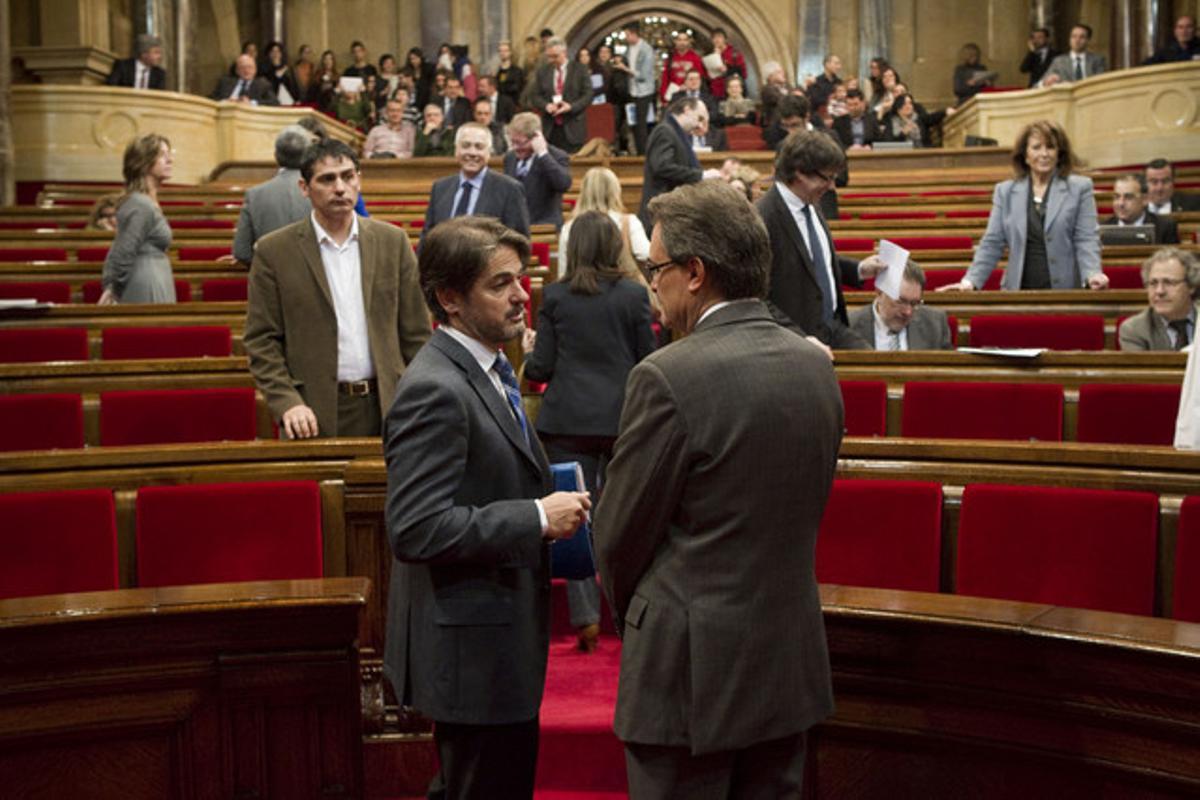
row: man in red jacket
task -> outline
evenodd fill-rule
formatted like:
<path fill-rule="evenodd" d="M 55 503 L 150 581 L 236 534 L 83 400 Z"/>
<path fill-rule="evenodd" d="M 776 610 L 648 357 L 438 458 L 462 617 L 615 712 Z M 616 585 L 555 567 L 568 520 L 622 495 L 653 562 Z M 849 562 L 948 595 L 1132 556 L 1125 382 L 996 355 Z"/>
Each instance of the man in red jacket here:
<path fill-rule="evenodd" d="M 691 36 L 685 32 L 679 32 L 674 39 L 675 48 L 665 65 L 660 86 L 660 95 L 664 105 L 668 103 L 674 95 L 683 85 L 689 70 L 694 69 L 698 71 L 703 75 L 705 71 L 701 57 L 691 48 Z"/>

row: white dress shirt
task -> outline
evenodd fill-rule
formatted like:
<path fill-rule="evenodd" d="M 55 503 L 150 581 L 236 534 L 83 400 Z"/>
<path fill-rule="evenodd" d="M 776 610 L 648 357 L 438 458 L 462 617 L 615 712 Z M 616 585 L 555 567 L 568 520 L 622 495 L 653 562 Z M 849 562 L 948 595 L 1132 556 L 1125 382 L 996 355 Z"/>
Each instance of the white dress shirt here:
<path fill-rule="evenodd" d="M 909 350 L 907 335 L 907 328 L 902 329 L 898 334 L 893 334 L 882 320 L 878 312 L 877 305 L 873 302 L 872 309 L 872 315 L 874 322 L 875 351 L 890 351 L 894 349 L 904 351 Z M 893 340 L 898 341 L 898 346 L 894 348 L 892 344 Z"/>
<path fill-rule="evenodd" d="M 821 262 L 814 267 L 819 269 L 823 267 L 826 271 L 831 289 L 831 296 L 825 299 L 836 316 L 838 276 L 833 272 L 831 255 L 832 248 L 819 217 L 819 210 L 815 205 L 810 213 L 813 217 L 813 225 L 819 239 L 816 250 L 813 247 L 813 243 L 809 242 L 807 225 L 804 212 L 805 207 L 809 205 L 802 200 L 785 185 L 777 181 L 776 186 L 787 207 L 792 214 L 802 239 L 811 254 Z"/>
<path fill-rule="evenodd" d="M 1156 204 L 1152 202 L 1148 202 L 1148 209 L 1153 213 L 1157 215 L 1168 215 L 1173 213 L 1173 204 L 1169 199 L 1167 202 L 1160 204 Z"/>
<path fill-rule="evenodd" d="M 338 325 L 338 350 L 337 381 L 342 382 L 360 381 L 374 377 L 375 372 L 370 352 L 368 329 L 363 294 L 358 217 L 354 216 L 349 237 L 340 247 L 321 226 L 314 211 L 311 218 L 318 244 L 324 270 L 330 290 Z"/>
<path fill-rule="evenodd" d="M 144 89 L 149 87 L 150 68 L 139 59 L 135 59 L 135 69 L 134 88 L 140 88 Z"/>

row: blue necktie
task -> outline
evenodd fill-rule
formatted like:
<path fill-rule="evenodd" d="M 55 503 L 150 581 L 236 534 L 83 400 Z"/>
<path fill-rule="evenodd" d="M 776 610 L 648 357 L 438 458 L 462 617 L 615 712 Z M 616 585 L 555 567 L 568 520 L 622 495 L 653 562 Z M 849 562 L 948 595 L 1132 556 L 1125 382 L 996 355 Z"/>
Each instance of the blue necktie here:
<path fill-rule="evenodd" d="M 512 366 L 503 352 L 499 352 L 492 367 L 500 377 L 509 405 L 520 426 L 522 432 L 528 443 L 528 424 L 524 413 L 519 385 Z"/>
<path fill-rule="evenodd" d="M 457 217 L 467 215 L 469 211 L 471 193 L 472 185 L 467 182 L 463 182 L 461 186 L 461 193 L 459 201 L 452 216 Z"/>
<path fill-rule="evenodd" d="M 812 217 L 811 205 L 806 205 L 803 210 L 806 222 L 810 255 L 810 259 L 815 271 L 819 288 L 822 295 L 822 319 L 827 322 L 831 321 L 833 316 L 832 303 L 835 296 L 830 281 L 823 250 L 820 245 L 820 239 Z"/>

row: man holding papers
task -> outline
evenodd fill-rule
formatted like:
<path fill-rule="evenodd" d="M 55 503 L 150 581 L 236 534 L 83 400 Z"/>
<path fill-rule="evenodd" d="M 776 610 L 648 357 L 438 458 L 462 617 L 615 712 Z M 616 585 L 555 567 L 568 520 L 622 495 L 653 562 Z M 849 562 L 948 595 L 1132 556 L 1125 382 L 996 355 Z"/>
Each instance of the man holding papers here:
<path fill-rule="evenodd" d="M 953 349 L 946 313 L 923 305 L 925 278 L 923 270 L 904 253 L 899 266 L 890 266 L 875 278 L 877 297 L 872 305 L 857 309 L 849 314 L 850 329 L 876 350 L 887 351 Z"/>

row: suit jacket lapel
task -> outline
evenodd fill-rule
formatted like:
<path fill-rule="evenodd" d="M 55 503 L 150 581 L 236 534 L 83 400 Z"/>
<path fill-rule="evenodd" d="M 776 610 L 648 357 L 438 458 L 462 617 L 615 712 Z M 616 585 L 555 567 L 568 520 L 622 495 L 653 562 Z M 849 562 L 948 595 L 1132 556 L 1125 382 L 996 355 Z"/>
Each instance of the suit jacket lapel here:
<path fill-rule="evenodd" d="M 307 219 L 305 225 L 300 226 L 298 233 L 298 245 L 304 261 L 316 281 L 329 308 L 333 311 L 334 307 L 331 292 L 325 272 L 311 219 Z"/>
<path fill-rule="evenodd" d="M 1065 205 L 1068 195 L 1067 180 L 1056 176 L 1052 181 L 1046 199 L 1046 205 L 1044 231 L 1049 231 L 1055 219 Z"/>
<path fill-rule="evenodd" d="M 788 237 L 799 258 L 800 262 L 807 271 L 814 284 L 819 287 L 820 283 L 815 272 L 815 266 L 799 229 L 797 220 L 782 195 L 777 189 L 774 189 L 776 196 L 775 201 L 781 214 L 786 223 Z"/>
<path fill-rule="evenodd" d="M 376 267 L 376 259 L 379 252 L 378 244 L 371 223 L 363 219 L 359 219 L 359 235 L 360 269 L 364 307 L 369 319 Z"/>

